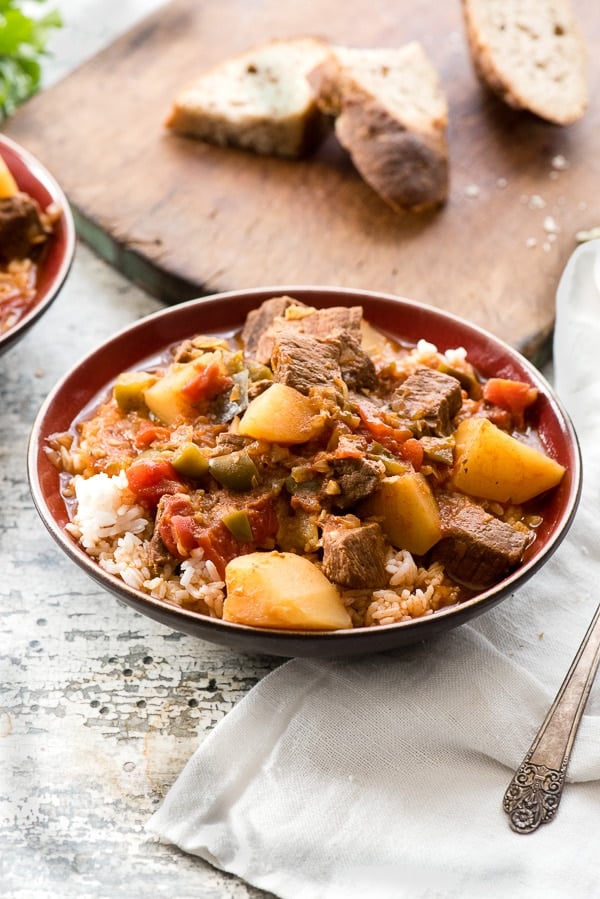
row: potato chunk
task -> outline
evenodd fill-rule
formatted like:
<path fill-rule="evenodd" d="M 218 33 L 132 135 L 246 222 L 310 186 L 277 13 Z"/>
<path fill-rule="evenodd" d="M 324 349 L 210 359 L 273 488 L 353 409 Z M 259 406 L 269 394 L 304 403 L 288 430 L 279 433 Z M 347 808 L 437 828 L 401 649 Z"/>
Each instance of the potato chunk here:
<path fill-rule="evenodd" d="M 253 399 L 241 419 L 239 425 L 239 434 L 253 438 L 281 444 L 296 444 L 305 442 L 317 436 L 323 429 L 326 419 L 319 411 L 313 400 L 289 386 L 277 382 Z"/>
<path fill-rule="evenodd" d="M 417 472 L 409 471 L 404 474 L 384 478 L 378 491 L 361 505 L 361 518 L 366 515 L 377 517 L 387 539 L 395 546 L 420 555 L 428 551 L 441 537 L 440 516 L 436 501 L 424 476 Z"/>
<path fill-rule="evenodd" d="M 220 352 L 203 354 L 189 362 L 175 362 L 170 365 L 165 374 L 143 392 L 143 398 L 149 410 L 166 424 L 171 425 L 193 420 L 197 414 L 197 406 L 204 401 L 211 399 L 231 385 L 231 380 L 228 376 Z"/>
<path fill-rule="evenodd" d="M 9 198 L 15 195 L 18 191 L 18 187 L 15 180 L 3 158 L 0 155 L 0 199 Z"/>
<path fill-rule="evenodd" d="M 317 630 L 332 630 L 352 627 L 352 622 L 336 588 L 313 563 L 304 557 L 290 553 L 274 552 L 256 552 L 236 557 L 228 563 L 225 574 L 227 593 L 223 608 L 223 619 L 251 626 L 284 629 Z"/>
<path fill-rule="evenodd" d="M 186 399 L 182 391 L 186 384 L 198 373 L 193 363 L 174 363 L 167 373 L 144 391 L 143 397 L 148 409 L 166 424 L 174 424 L 193 417 L 193 407 Z"/>
<path fill-rule="evenodd" d="M 466 494 L 500 502 L 522 503 L 556 486 L 561 481 L 566 469 L 556 461 L 533 447 L 524 443 L 503 431 L 486 418 L 475 418 L 462 421 L 455 434 L 455 458 L 452 482 L 457 489 Z"/>

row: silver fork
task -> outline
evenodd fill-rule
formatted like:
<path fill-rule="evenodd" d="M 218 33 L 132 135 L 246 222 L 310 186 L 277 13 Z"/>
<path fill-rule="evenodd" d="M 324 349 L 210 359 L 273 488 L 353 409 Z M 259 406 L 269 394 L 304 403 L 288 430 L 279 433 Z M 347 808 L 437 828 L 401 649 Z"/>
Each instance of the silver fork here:
<path fill-rule="evenodd" d="M 568 672 L 532 744 L 506 790 L 503 801 L 503 808 L 508 815 L 511 828 L 518 833 L 529 833 L 554 818 L 561 799 L 568 763 L 580 720 L 591 689 L 600 659 L 600 609 L 599 605 Z"/>

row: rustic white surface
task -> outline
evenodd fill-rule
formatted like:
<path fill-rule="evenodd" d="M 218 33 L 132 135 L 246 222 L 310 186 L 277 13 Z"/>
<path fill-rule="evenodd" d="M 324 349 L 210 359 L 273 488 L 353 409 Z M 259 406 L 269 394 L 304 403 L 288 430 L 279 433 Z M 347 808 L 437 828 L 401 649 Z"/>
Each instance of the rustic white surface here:
<path fill-rule="evenodd" d="M 46 532 L 33 507 L 26 476 L 26 446 L 32 422 L 46 394 L 69 367 L 116 330 L 159 307 L 158 302 L 130 285 L 80 244 L 68 283 L 46 316 L 0 360 L 0 557 L 3 561 L 0 588 L 0 894 L 7 899 L 45 899 L 49 897 L 203 897 L 253 899 L 264 894 L 146 835 L 144 824 L 203 737 L 276 661 L 244 656 L 171 631 L 121 606 L 64 557 Z M 121 0 L 115 5 L 102 0 L 61 0 L 66 27 L 53 41 L 55 55 L 46 65 L 46 84 L 52 83 L 159 4 L 158 0 Z"/>

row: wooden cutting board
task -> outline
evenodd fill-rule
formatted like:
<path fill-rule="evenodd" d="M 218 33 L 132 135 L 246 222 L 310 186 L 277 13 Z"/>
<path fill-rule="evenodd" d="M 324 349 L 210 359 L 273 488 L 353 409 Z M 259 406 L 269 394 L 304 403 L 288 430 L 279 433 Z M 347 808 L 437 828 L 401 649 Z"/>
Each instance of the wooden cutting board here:
<path fill-rule="evenodd" d="M 391 4 L 388 0 L 194 0 L 174 0 L 48 91 L 39 94 L 6 123 L 5 132 L 32 151 L 57 176 L 75 209 L 80 235 L 114 265 L 165 302 L 246 286 L 286 284 L 334 284 L 393 292 L 467 316 L 540 361 L 552 330 L 555 287 L 580 231 L 600 224 L 600 100 L 596 89 L 600 67 L 600 22 L 596 0 L 573 0 L 589 46 L 590 109 L 579 123 L 564 129 L 505 107 L 477 83 L 466 47 L 459 1 L 411 0 Z M 449 201 L 441 211 L 424 215 L 396 214 L 362 181 L 332 135 L 312 157 L 298 163 L 259 157 L 243 151 L 216 148 L 166 132 L 163 123 L 174 94 L 192 77 L 226 57 L 270 38 L 314 33 L 338 43 L 356 46 L 394 46 L 418 38 L 437 67 L 450 104 L 451 187 Z"/>

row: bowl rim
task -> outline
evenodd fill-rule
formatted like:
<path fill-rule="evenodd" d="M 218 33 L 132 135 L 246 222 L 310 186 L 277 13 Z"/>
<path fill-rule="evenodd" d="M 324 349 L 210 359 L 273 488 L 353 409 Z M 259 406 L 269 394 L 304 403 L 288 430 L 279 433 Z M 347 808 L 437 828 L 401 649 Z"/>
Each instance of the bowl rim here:
<path fill-rule="evenodd" d="M 140 612 L 164 623 L 173 630 L 178 630 L 177 624 L 167 620 L 171 617 L 182 622 L 180 630 L 193 634 L 183 624 L 195 625 L 205 632 L 193 635 L 234 646 L 226 634 L 250 637 L 250 642 L 272 641 L 292 647 L 307 640 L 332 648 L 326 655 L 346 654 L 344 643 L 348 643 L 351 653 L 357 653 L 356 643 L 376 634 L 389 636 L 383 649 L 426 638 L 426 634 L 400 644 L 394 641 L 393 634 L 412 632 L 423 633 L 429 621 L 451 619 L 458 625 L 493 606 L 513 590 L 519 588 L 542 567 L 564 539 L 575 517 L 582 489 L 582 461 L 580 445 L 571 417 L 552 387 L 537 367 L 516 349 L 484 328 L 448 311 L 423 302 L 380 291 L 331 286 L 286 284 L 226 291 L 206 295 L 155 311 L 123 327 L 83 356 L 59 380 L 47 395 L 34 419 L 27 448 L 27 469 L 31 494 L 36 508 L 46 528 L 70 558 L 101 586 Z M 492 341 L 496 348 L 517 361 L 549 401 L 571 448 L 572 456 L 568 494 L 555 528 L 540 551 L 497 584 L 456 605 L 442 608 L 430 615 L 375 628 L 351 628 L 332 631 L 261 628 L 226 621 L 173 605 L 129 586 L 117 576 L 103 570 L 54 518 L 47 504 L 39 475 L 38 462 L 43 440 L 43 423 L 65 386 L 96 353 L 105 353 L 109 346 L 169 317 L 216 302 L 230 303 L 236 300 L 254 298 L 256 306 L 269 297 L 287 294 L 293 296 L 300 293 L 307 295 L 348 295 L 355 303 L 361 299 L 390 301 L 422 315 L 431 314 L 468 332 L 481 341 Z M 290 656 L 289 652 L 266 649 L 270 654 Z M 167 340 L 162 349 L 171 345 Z M 291 655 L 303 655 L 295 650 Z M 372 651 L 366 647 L 362 652 Z"/>
<path fill-rule="evenodd" d="M 9 329 L 0 335 L 0 353 L 4 352 L 23 336 L 26 331 L 36 322 L 55 300 L 63 286 L 74 260 L 77 238 L 73 214 L 66 195 L 56 179 L 31 152 L 4 134 L 0 133 L 0 153 L 4 156 L 3 151 L 8 151 L 8 155 L 17 159 L 26 168 L 28 173 L 51 198 L 52 202 L 58 203 L 61 209 L 61 216 L 57 224 L 60 231 L 60 243 L 62 247 L 60 262 L 51 282 L 46 288 L 42 296 L 36 299 L 24 315 Z M 10 170 L 10 160 L 5 160 Z"/>

